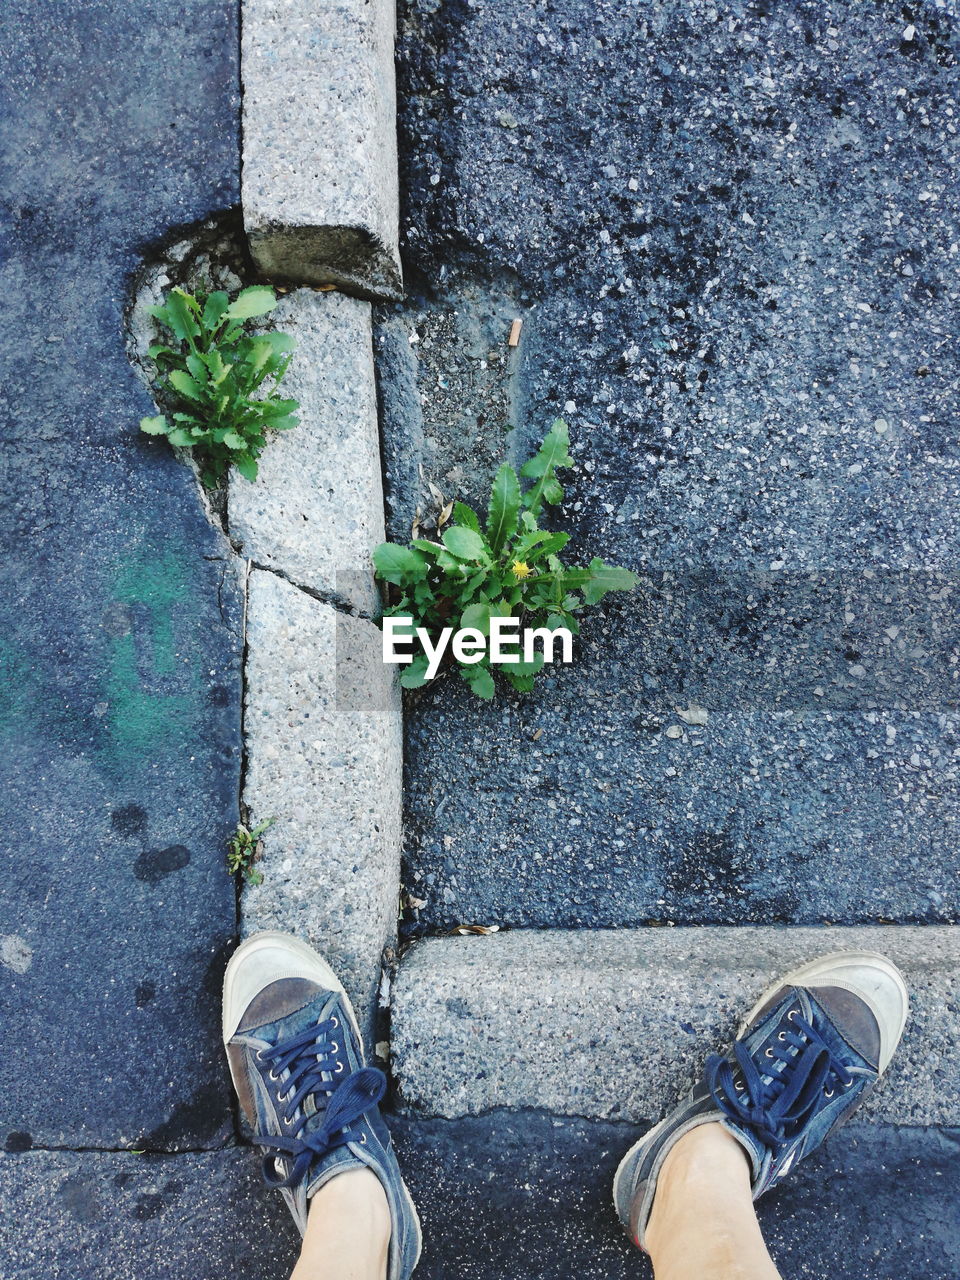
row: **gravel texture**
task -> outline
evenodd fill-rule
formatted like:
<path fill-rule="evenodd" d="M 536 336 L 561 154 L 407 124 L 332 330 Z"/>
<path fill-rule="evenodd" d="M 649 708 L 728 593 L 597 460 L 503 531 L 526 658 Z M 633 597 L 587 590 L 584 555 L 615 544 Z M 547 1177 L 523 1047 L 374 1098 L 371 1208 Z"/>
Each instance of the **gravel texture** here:
<path fill-rule="evenodd" d="M 890 1124 L 960 1124 L 960 1075 L 955 1067 L 960 1018 L 955 992 L 960 940 L 953 928 L 727 929 L 714 927 L 617 931 L 518 931 L 482 937 L 422 941 L 404 956 L 393 992 L 391 1051 L 400 1100 L 414 1112 L 451 1118 L 507 1107 L 538 1107 L 557 1114 L 632 1121 L 658 1120 L 674 1106 L 701 1069 L 707 1053 L 727 1046 L 740 1020 L 770 985 L 795 966 L 835 950 L 878 950 L 902 967 L 911 996 L 911 1014 L 898 1055 L 861 1114 Z"/>
<path fill-rule="evenodd" d="M 398 247 L 398 200 L 395 79 L 393 57 L 396 6 L 389 0 L 345 0 L 333 6 L 320 0 L 244 0 L 242 41 L 243 109 L 243 207 L 253 257 L 265 273 L 311 284 L 331 283 L 372 298 L 397 296 L 401 287 Z"/>
<path fill-rule="evenodd" d="M 277 435 L 262 456 L 257 480 L 251 484 L 235 473 L 230 479 L 229 533 L 246 557 L 319 594 L 370 614 L 377 613 L 380 600 L 370 564 L 371 549 L 384 540 L 383 499 L 369 304 L 336 293 L 322 294 L 301 288 L 284 297 L 270 319 L 277 329 L 296 338 L 297 350 L 282 386 L 283 394 L 300 401 L 300 426 Z"/>
<path fill-rule="evenodd" d="M 705 0 L 675 0 L 659 5 L 410 0 L 402 6 L 398 49 L 404 250 L 411 300 L 380 315 L 381 397 L 386 413 L 388 509 L 395 534 L 409 527 L 411 501 L 435 510 L 437 499 L 417 479 L 418 464 L 446 497 L 480 498 L 498 457 L 524 459 L 557 413 L 569 420 L 576 463 L 555 525 L 572 533 L 571 559 L 600 555 L 642 573 L 637 593 L 604 605 L 585 623 L 578 668 L 551 674 L 535 695 L 482 706 L 449 680 L 409 705 L 405 883 L 422 907 L 410 928 L 429 932 L 463 921 L 548 926 L 678 923 L 948 921 L 960 919 L 957 843 L 957 595 L 960 465 L 955 428 L 960 380 L 954 319 L 958 296 L 957 27 L 953 6 L 850 3 L 717 6 Z M 506 345 L 512 319 L 523 319 L 519 347 Z"/>
<path fill-rule="evenodd" d="M 255 1156 L 248 1150 L 232 1148 L 216 1153 L 162 1157 L 123 1153 L 74 1153 L 38 1150 L 0 1156 L 0 1246 L 5 1280 L 33 1280 L 42 1275 L 54 1280 L 133 1280 L 220 1280 L 227 1275 L 259 1280 L 280 1280 L 288 1275 L 298 1252 L 299 1237 L 280 1196 L 263 1186 Z"/>
<path fill-rule="evenodd" d="M 732 626 L 698 602 L 678 618 L 660 585 L 588 620 L 574 667 L 556 667 L 526 699 L 501 692 L 497 704 L 480 704 L 458 680 L 448 680 L 411 706 L 407 726 L 404 884 L 421 907 L 407 914 L 410 934 L 467 923 L 525 926 L 601 927 L 663 921 L 681 924 L 955 922 L 960 918 L 960 843 L 957 838 L 960 719 L 954 710 L 897 706 L 864 691 L 862 704 L 845 705 L 848 662 L 828 643 L 809 656 L 793 627 L 778 635 L 761 615 L 755 641 L 736 634 L 756 621 L 745 607 Z M 809 687 L 826 668 L 831 678 Z"/>
<path fill-rule="evenodd" d="M 506 343 L 512 321 L 520 312 L 507 281 L 502 287 L 465 284 L 453 299 L 431 303 L 416 291 L 400 309 L 379 309 L 374 340 L 381 405 L 388 526 L 392 539 L 406 540 L 418 505 L 425 524 L 442 504 L 429 488 L 431 481 L 443 495 L 454 493 L 482 508 L 489 495 L 489 480 L 512 445 L 508 432 L 515 423 L 518 409 L 520 352 Z"/>
<path fill-rule="evenodd" d="M 93 1275 L 106 1280 L 217 1280 L 228 1274 L 250 1280 L 285 1280 L 296 1258 L 298 1241 L 292 1221 L 277 1193 L 263 1187 L 252 1151 L 233 1148 L 223 1152 L 162 1158 L 130 1154 L 32 1151 L 0 1156 L 0 1236 L 5 1280 L 77 1280 Z M 390 1119 L 402 1166 L 424 1224 L 424 1252 L 417 1280 L 561 1280 L 573 1273 L 585 1280 L 626 1280 L 650 1275 L 647 1261 L 629 1243 L 613 1212 L 610 1189 L 617 1162 L 640 1130 L 625 1124 L 564 1119 L 533 1112 L 500 1113 L 457 1121 Z M 838 1133 L 757 1206 L 762 1226 L 777 1264 L 798 1280 L 898 1280 L 906 1274 L 932 1280 L 955 1280 L 960 1260 L 951 1218 L 960 1190 L 960 1131 L 853 1125 Z"/>
<path fill-rule="evenodd" d="M 456 1121 L 401 1120 L 393 1126 L 404 1174 L 416 1199 L 425 1230 L 425 1249 L 416 1280 L 567 1280 L 640 1280 L 651 1276 L 648 1260 L 631 1245 L 612 1208 L 611 1187 L 617 1163 L 640 1132 L 629 1125 L 566 1119 L 532 1112 L 502 1113 Z M 857 1124 L 844 1128 L 793 1172 L 787 1182 L 758 1202 L 759 1219 L 776 1264 L 793 1280 L 899 1280 L 904 1276 L 954 1280 L 960 1268 L 960 1251 L 954 1226 L 956 1198 L 960 1192 L 960 1132 Z"/>
<path fill-rule="evenodd" d="M 380 631 L 370 622 L 340 613 L 266 571 L 252 570 L 249 579 L 245 722 L 248 761 L 243 796 L 255 822 L 277 818 L 264 837 L 263 884 L 245 889 L 242 911 L 243 933 L 275 928 L 291 932 L 314 945 L 333 965 L 356 1004 L 362 1022 L 373 1014 L 382 948 L 395 936 L 400 808 L 400 710 L 391 670 L 380 662 Z"/>

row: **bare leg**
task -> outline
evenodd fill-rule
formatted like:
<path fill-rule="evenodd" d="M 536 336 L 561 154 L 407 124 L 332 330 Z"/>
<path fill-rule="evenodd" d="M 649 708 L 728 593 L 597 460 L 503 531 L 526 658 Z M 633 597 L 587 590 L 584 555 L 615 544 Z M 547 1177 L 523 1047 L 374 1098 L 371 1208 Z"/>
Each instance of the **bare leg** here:
<path fill-rule="evenodd" d="M 749 1164 L 744 1150 L 718 1123 L 700 1125 L 678 1141 L 667 1156 L 657 1182 L 657 1188 L 644 1240 L 653 1262 L 656 1280 L 782 1280 L 764 1244 L 752 1201 Z"/>
<path fill-rule="evenodd" d="M 336 1176 L 311 1198 L 306 1231 L 299 1259 L 290 1280 L 385 1280 L 391 1227 L 388 1203 L 379 1179 L 368 1169 L 354 1169 Z"/>

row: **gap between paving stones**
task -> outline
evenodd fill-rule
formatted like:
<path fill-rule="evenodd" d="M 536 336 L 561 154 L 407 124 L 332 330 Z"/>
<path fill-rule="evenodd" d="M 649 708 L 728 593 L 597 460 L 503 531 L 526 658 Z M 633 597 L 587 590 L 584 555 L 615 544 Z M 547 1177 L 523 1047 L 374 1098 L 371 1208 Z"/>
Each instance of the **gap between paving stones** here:
<path fill-rule="evenodd" d="M 246 561 L 248 571 L 255 570 L 273 574 L 292 587 L 320 603 L 351 616 L 375 620 L 372 616 L 356 609 L 350 601 L 335 593 L 327 593 L 307 586 L 291 578 L 281 570 L 273 566 L 264 564 L 255 560 Z"/>

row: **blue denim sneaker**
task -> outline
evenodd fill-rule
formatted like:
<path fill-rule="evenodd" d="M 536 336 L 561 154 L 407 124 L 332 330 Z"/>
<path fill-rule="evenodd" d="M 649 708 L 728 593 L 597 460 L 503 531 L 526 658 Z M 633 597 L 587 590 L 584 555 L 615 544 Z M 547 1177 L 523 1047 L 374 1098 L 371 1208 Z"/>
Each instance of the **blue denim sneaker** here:
<path fill-rule="evenodd" d="M 336 1174 L 363 1167 L 373 1170 L 383 1186 L 392 1218 L 387 1280 L 408 1280 L 420 1257 L 421 1231 L 417 1212 L 399 1170 L 390 1135 L 377 1107 L 387 1087 L 383 1072 L 364 1066 L 362 1042 L 356 1018 L 344 989 L 326 962 L 305 943 L 279 932 L 264 932 L 247 939 L 232 956 L 224 978 L 223 1037 L 233 1081 L 245 1116 L 263 1153 L 263 1175 L 267 1185 L 281 1190 L 301 1233 L 305 1233 L 309 1199 Z"/>
<path fill-rule="evenodd" d="M 903 977 L 889 960 L 873 953 L 850 952 L 827 955 L 792 972 L 768 990 L 748 1014 L 729 1053 L 709 1056 L 703 1076 L 684 1101 L 626 1153 L 614 1180 L 614 1202 L 619 1218 L 641 1249 L 661 1167 L 669 1151 L 682 1136 L 700 1124 L 718 1122 L 743 1146 L 751 1166 L 754 1200 L 775 1184 L 855 1111 L 887 1067 L 902 1034 L 909 1004 Z"/>

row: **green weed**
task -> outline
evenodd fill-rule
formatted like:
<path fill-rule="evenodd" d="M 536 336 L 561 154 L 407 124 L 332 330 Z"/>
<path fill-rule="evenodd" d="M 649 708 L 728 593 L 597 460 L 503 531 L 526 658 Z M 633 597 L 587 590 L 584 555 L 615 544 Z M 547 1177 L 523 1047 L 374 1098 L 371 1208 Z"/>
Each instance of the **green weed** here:
<path fill-rule="evenodd" d="M 263 883 L 263 874 L 253 865 L 262 854 L 262 845 L 261 836 L 277 820 L 271 817 L 250 829 L 242 823 L 238 824 L 236 831 L 227 843 L 227 869 L 232 875 L 242 874 L 247 884 L 255 886 Z"/>
<path fill-rule="evenodd" d="M 173 287 L 164 304 L 149 309 L 161 328 L 171 336 L 150 346 L 148 353 L 159 371 L 156 386 L 158 402 L 170 412 L 141 420 L 140 427 L 147 434 L 166 437 L 171 445 L 193 449 L 203 484 L 210 489 L 221 485 L 231 463 L 249 481 L 256 479 L 259 458 L 267 441 L 267 432 L 297 427 L 298 401 L 281 398 L 277 389 L 286 372 L 296 344 L 290 336 L 279 333 L 250 334 L 247 322 L 269 313 L 278 303 L 273 290 L 263 285 L 244 288 L 232 302 L 225 291 L 194 295 Z"/>
<path fill-rule="evenodd" d="M 412 618 L 414 626 L 424 628 L 434 638 L 447 627 L 474 628 L 488 636 L 491 617 L 518 617 L 522 627 L 568 628 L 575 635 L 579 629 L 575 616 L 584 606 L 596 603 L 608 592 L 631 590 L 638 580 L 632 572 L 594 558 L 587 567 L 565 566 L 558 556 L 570 535 L 541 529 L 538 523 L 544 504 L 558 505 L 564 493 L 556 473 L 574 465 L 570 455 L 567 423 L 558 418 L 535 455 L 517 472 L 507 463 L 495 475 L 485 525 L 470 507 L 458 501 L 452 507 L 452 520 L 437 542 L 416 538 L 407 547 L 387 542 L 377 547 L 373 556 L 378 578 L 393 587 L 386 614 Z M 487 656 L 477 664 L 456 663 L 461 675 L 476 695 L 488 699 L 494 696 L 494 681 Z M 514 688 L 529 692 L 545 661 L 541 652 L 531 661 L 496 667 Z M 428 658 L 421 654 L 402 670 L 400 681 L 408 689 L 426 683 Z"/>

